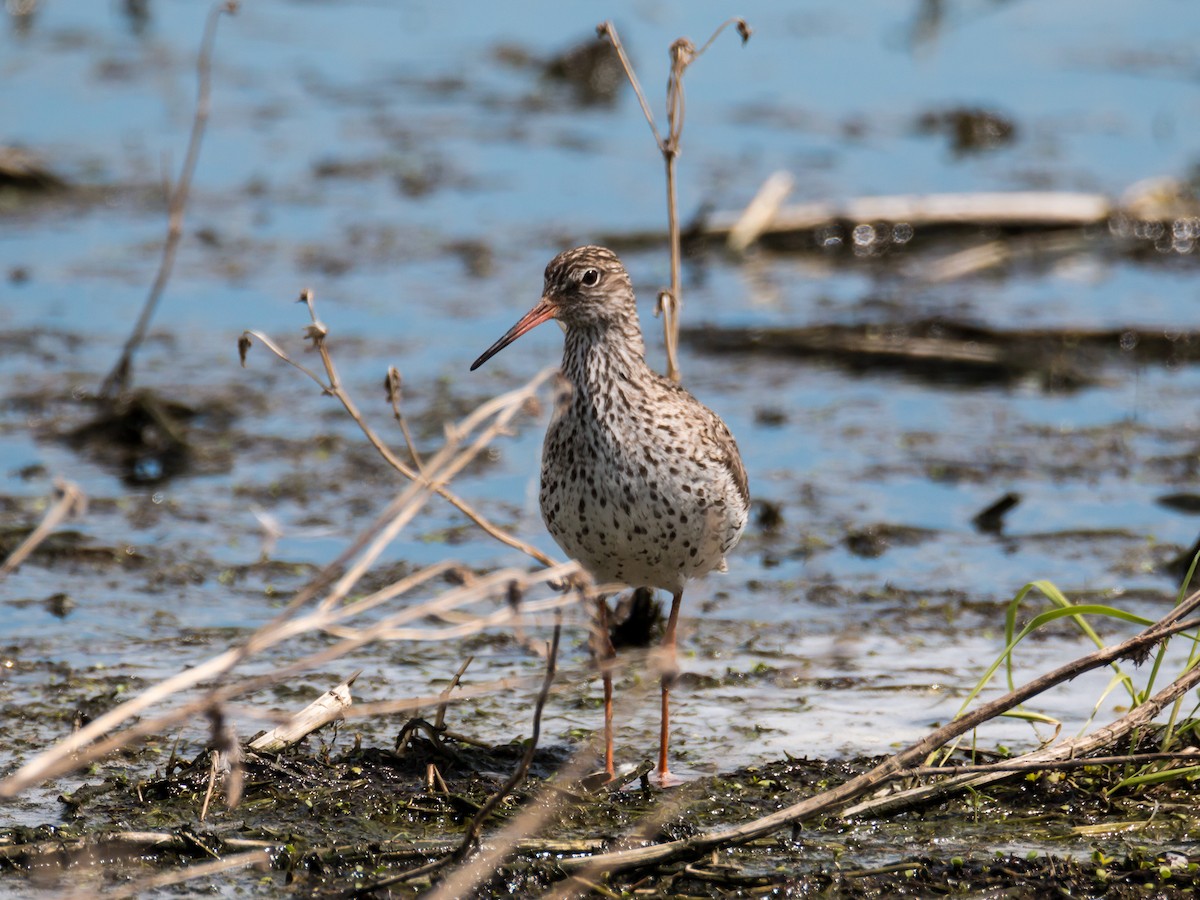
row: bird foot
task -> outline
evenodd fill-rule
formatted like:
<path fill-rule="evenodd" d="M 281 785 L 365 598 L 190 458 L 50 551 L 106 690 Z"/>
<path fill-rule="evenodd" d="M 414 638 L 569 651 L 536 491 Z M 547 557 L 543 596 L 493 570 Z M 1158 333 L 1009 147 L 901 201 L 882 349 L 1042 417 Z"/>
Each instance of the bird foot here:
<path fill-rule="evenodd" d="M 649 776 L 651 782 L 661 788 L 672 788 L 683 784 L 688 780 L 668 770 L 664 772 L 660 771 L 656 771 Z"/>

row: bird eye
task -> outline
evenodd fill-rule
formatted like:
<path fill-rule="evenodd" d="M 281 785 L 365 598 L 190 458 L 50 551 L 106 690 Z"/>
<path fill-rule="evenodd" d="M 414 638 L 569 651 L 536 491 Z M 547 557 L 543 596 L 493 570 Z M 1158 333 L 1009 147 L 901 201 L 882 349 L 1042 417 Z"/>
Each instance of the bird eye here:
<path fill-rule="evenodd" d="M 580 283 L 584 286 L 590 287 L 598 284 L 600 277 L 599 271 L 593 268 L 590 268 L 584 271 L 580 279 Z"/>

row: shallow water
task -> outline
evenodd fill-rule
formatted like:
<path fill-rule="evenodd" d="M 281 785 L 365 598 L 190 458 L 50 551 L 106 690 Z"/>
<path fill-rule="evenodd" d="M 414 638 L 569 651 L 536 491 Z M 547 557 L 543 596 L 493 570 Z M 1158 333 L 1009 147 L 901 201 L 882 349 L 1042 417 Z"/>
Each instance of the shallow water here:
<path fill-rule="evenodd" d="M 77 481 L 93 500 L 88 515 L 71 526 L 93 543 L 148 562 L 62 566 L 35 559 L 0 585 L 6 654 L 153 680 L 222 650 L 223 632 L 266 622 L 307 573 L 245 571 L 265 549 L 256 509 L 283 527 L 271 559 L 315 566 L 331 560 L 397 487 L 334 404 L 257 347 L 243 372 L 234 345 L 243 328 L 261 329 L 301 354 L 299 288 L 313 287 L 345 382 L 380 429 L 399 444 L 379 387 L 387 364 L 400 366 L 422 446 L 436 445 L 442 415 L 515 385 L 558 357 L 561 336 L 544 327 L 472 375 L 466 365 L 537 298 L 544 262 L 565 245 L 664 227 L 660 163 L 634 100 L 622 89 L 615 104 L 578 108 L 568 88 L 541 80 L 536 62 L 587 37 L 599 14 L 617 21 L 656 106 L 668 42 L 683 32 L 698 38 L 727 13 L 722 3 L 616 3 L 598 12 L 533 2 L 494 18 L 439 4 L 252 3 L 219 27 L 212 110 L 176 271 L 136 369 L 137 382 L 183 399 L 226 398 L 239 417 L 222 453 L 191 476 L 130 488 L 115 470 L 47 436 L 88 416 L 70 397 L 93 389 L 115 357 L 156 268 L 164 220 L 157 184 L 181 162 L 194 98 L 193 62 L 206 7 L 181 1 L 155 4 L 141 31 L 112 4 L 52 4 L 0 35 L 2 140 L 24 145 L 84 191 L 0 211 L 0 328 L 14 337 L 0 355 L 0 455 L 10 524 L 34 524 L 57 475 Z M 1003 605 L 1025 582 L 1044 577 L 1069 590 L 1142 593 L 1138 612 L 1154 617 L 1169 607 L 1176 585 L 1156 567 L 1195 539 L 1198 520 L 1154 502 L 1195 484 L 1197 369 L 1104 362 L 1097 385 L 1056 394 L 1033 382 L 980 389 L 769 357 L 702 355 L 683 347 L 684 382 L 727 420 L 742 447 L 755 497 L 780 506 L 784 524 L 770 533 L 753 523 L 726 574 L 691 587 L 685 606 L 685 673 L 676 717 L 681 769 L 702 773 L 787 754 L 859 754 L 886 751 L 948 718 L 1003 644 Z M 1200 7 L 1183 3 L 957 4 L 932 31 L 916 6 L 878 1 L 850 6 L 749 4 L 738 10 L 757 30 L 746 48 L 726 34 L 689 73 L 680 201 L 685 220 L 703 205 L 738 209 L 777 167 L 796 175 L 795 199 L 967 190 L 1082 189 L 1116 195 L 1142 177 L 1187 175 L 1200 145 L 1200 93 L 1195 88 Z M 1139 261 L 1091 242 L 1062 258 L 944 285 L 924 282 L 921 267 L 941 251 L 914 249 L 873 265 L 846 255 L 759 255 L 748 264 L 714 252 L 685 266 L 687 323 L 758 327 L 947 316 L 997 327 L 1193 328 L 1194 254 Z M 457 479 L 456 490 L 552 554 L 535 506 L 543 413 L 500 442 L 491 462 Z M 464 653 L 459 646 L 421 647 L 419 665 L 391 646 L 361 653 L 360 697 L 375 700 L 438 690 Z M 442 531 L 461 522 L 437 504 L 386 560 L 523 565 L 524 559 L 480 537 L 447 545 Z M 919 133 L 922 113 L 978 103 L 1015 121 L 1015 141 L 984 153 L 955 154 L 945 136 Z M 649 299 L 668 276 L 663 248 L 622 252 L 639 290 L 654 365 L 662 361 Z M 527 731 L 525 697 L 484 700 L 470 727 L 487 740 Z M 623 756 L 641 760 L 652 747 L 656 701 L 642 694 L 621 709 Z M 537 671 L 538 663 L 511 644 L 479 648 L 478 678 Z M 1107 679 L 1074 681 L 1045 711 L 1077 723 L 1090 712 Z M 1067 634 L 1033 643 L 1020 662 L 1030 676 L 1087 648 Z M 847 535 L 883 524 L 925 529 L 869 558 L 848 547 Z M 1001 536 L 977 533 L 970 519 L 1009 490 L 1022 494 Z M 10 711 L 46 684 L 43 672 L 0 678 L 0 699 Z M 550 709 L 551 738 L 598 725 L 597 709 Z M 593 695 L 577 630 L 570 652 L 578 704 Z M 1012 724 L 989 740 L 1031 742 L 1029 726 Z M 62 592 L 75 602 L 63 619 L 43 600 Z"/>

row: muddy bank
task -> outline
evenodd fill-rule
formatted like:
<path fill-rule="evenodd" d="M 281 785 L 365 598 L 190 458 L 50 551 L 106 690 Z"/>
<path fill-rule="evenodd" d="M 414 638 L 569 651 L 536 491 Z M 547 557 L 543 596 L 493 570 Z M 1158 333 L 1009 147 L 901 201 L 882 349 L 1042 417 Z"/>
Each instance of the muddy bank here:
<path fill-rule="evenodd" d="M 465 827 L 524 753 L 522 743 L 492 747 L 414 738 L 400 752 L 372 746 L 345 734 L 276 756 L 247 755 L 242 762 L 243 798 L 236 810 L 224 807 L 221 789 L 210 795 L 211 760 L 207 752 L 189 760 L 143 750 L 128 759 L 142 774 L 93 779 L 61 797 L 62 823 L 0 831 L 0 864 L 17 883 L 44 888 L 98 878 L 117 884 L 262 849 L 266 862 L 221 877 L 239 884 L 270 884 L 292 896 L 416 896 L 430 889 L 429 876 L 397 881 L 395 877 L 456 851 Z M 1099 764 L 1063 772 L 1022 775 L 973 795 L 921 805 L 899 815 L 816 822 L 697 859 L 603 879 L 607 890 L 636 890 L 715 897 L 778 891 L 864 897 L 968 891 L 1102 893 L 1108 896 L 1189 896 L 1200 881 L 1200 865 L 1189 853 L 1194 824 L 1190 787 L 1180 779 L 1153 787 L 1120 788 L 1120 768 Z M 642 840 L 675 840 L 763 815 L 867 770 L 877 759 L 830 761 L 795 759 L 749 767 L 666 791 L 633 784 L 620 791 L 592 791 L 552 777 L 569 753 L 561 746 L 536 753 L 532 778 L 496 810 L 489 829 L 501 829 L 535 806 L 549 804 L 549 822 L 538 833 L 522 836 L 508 860 L 483 881 L 482 895 L 502 889 L 517 896 L 537 896 L 563 881 L 571 860 L 612 847 L 614 834 L 636 832 Z"/>

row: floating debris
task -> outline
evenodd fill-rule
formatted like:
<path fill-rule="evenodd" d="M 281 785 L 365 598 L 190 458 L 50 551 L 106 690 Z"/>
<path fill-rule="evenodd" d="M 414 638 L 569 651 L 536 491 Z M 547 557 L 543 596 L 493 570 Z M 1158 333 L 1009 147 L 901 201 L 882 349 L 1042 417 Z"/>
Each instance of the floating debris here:
<path fill-rule="evenodd" d="M 43 191 L 58 190 L 67 187 L 67 181 L 49 169 L 34 154 L 19 148 L 8 146 L 0 146 L 0 188 L 12 188 L 24 191 Z"/>
<path fill-rule="evenodd" d="M 987 533 L 1000 534 L 1003 529 L 1003 519 L 1021 500 L 1021 495 L 1010 491 L 975 516 L 972 521 L 977 530 Z"/>
<path fill-rule="evenodd" d="M 940 319 L 927 319 L 906 323 L 743 328 L 684 327 L 680 337 L 696 350 L 712 353 L 756 353 L 826 361 L 857 371 L 892 369 L 929 382 L 978 385 L 1036 379 L 1045 390 L 1073 390 L 1099 381 L 1099 366 L 1106 357 L 1129 358 L 1139 363 L 1171 366 L 1200 359 L 1200 332 L 1171 331 L 1124 328 L 1091 331 L 1040 329 L 1001 331 L 983 326 Z"/>
<path fill-rule="evenodd" d="M 997 112 L 974 107 L 960 107 L 944 110 L 927 112 L 918 117 L 917 132 L 924 134 L 944 134 L 949 138 L 952 151 L 959 156 L 988 151 L 1010 144 L 1017 138 L 1017 128 L 1012 119 Z"/>

